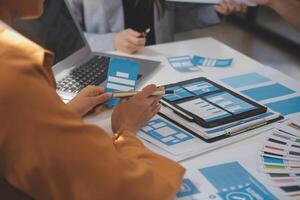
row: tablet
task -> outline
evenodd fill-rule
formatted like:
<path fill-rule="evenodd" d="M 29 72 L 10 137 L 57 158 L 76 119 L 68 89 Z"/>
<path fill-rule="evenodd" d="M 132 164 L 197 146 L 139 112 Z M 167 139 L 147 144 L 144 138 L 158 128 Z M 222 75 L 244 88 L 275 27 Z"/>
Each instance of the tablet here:
<path fill-rule="evenodd" d="M 163 100 L 173 107 L 175 112 L 185 119 L 196 123 L 205 128 L 211 128 L 240 120 L 267 112 L 267 108 L 253 101 L 230 90 L 206 78 L 202 77 L 164 86 L 166 90 L 171 90 L 175 91 L 175 94 L 168 94 L 163 96 Z"/>

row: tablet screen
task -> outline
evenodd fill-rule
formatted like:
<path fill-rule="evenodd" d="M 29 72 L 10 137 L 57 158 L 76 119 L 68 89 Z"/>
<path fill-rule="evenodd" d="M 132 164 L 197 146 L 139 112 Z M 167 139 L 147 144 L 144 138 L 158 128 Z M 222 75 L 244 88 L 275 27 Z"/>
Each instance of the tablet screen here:
<path fill-rule="evenodd" d="M 197 99 L 178 104 L 178 106 L 184 109 L 189 111 L 197 116 L 201 116 L 204 120 L 209 122 L 224 118 L 230 116 L 237 114 L 243 113 L 251 110 L 256 109 L 256 107 L 226 92 L 220 92 L 215 94 L 206 96 L 202 98 L 201 96 Z"/>
<path fill-rule="evenodd" d="M 232 91 L 217 84 L 205 78 L 199 78 L 195 79 L 167 86 L 166 85 L 166 90 L 174 90 L 176 94 L 168 94 L 163 96 L 163 99 L 168 101 L 171 104 L 182 111 L 202 120 L 205 126 L 205 127 L 221 125 L 227 123 L 239 120 L 242 118 L 250 117 L 260 113 L 266 112 L 266 108 L 244 97 L 237 94 Z"/>

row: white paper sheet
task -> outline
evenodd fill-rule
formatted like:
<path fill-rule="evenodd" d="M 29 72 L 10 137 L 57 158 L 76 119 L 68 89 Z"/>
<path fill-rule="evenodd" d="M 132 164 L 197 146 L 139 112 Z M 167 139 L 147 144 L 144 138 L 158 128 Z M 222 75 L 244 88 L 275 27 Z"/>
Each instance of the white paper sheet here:
<path fill-rule="evenodd" d="M 219 0 L 168 0 L 166 1 L 175 2 L 191 3 L 196 3 L 211 4 L 217 4 L 221 1 Z M 234 0 L 238 3 L 243 3 L 248 6 L 257 6 L 250 0 Z"/>

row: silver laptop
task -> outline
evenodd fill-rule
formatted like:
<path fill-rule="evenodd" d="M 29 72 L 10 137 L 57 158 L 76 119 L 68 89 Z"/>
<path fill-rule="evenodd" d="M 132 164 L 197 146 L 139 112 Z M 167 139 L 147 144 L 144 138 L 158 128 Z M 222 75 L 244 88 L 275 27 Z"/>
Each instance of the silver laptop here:
<path fill-rule="evenodd" d="M 43 16 L 36 20 L 24 21 L 20 21 L 16 23 L 15 27 L 18 31 L 39 44 L 55 53 L 55 62 L 53 68 L 53 70 L 57 84 L 57 92 L 63 99 L 67 101 L 73 98 L 80 90 L 89 85 L 102 85 L 106 79 L 109 62 L 112 55 L 96 52 L 92 52 L 87 42 L 81 29 L 70 11 L 68 3 L 63 0 L 45 0 L 45 7 Z M 149 60 L 126 58 L 127 59 L 135 60 L 140 63 L 140 70 L 138 84 L 140 84 L 159 67 L 160 62 Z M 113 56 L 117 58 L 121 56 Z"/>

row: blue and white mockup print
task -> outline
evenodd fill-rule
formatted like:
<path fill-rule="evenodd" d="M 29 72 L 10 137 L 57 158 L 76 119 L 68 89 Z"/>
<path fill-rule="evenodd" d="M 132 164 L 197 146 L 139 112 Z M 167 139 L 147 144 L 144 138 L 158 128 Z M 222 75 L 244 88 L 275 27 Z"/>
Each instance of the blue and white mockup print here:
<path fill-rule="evenodd" d="M 199 81 L 201 82 L 196 82 L 185 85 L 182 87 L 189 91 L 197 95 L 201 95 L 209 92 L 213 92 L 219 90 L 218 88 L 209 83 L 204 81 Z"/>
<path fill-rule="evenodd" d="M 264 83 L 269 82 L 272 80 L 258 73 L 254 72 L 249 72 L 251 73 L 247 73 L 234 76 L 221 79 L 222 82 L 234 88 L 239 88 L 247 86 L 255 85 Z"/>
<path fill-rule="evenodd" d="M 260 182 L 251 174 L 238 162 L 231 162 L 222 164 L 198 169 L 199 170 L 190 169 L 186 171 L 185 178 L 184 177 L 180 191 L 176 195 L 176 200 L 208 199 L 211 200 L 277 200 L 279 199 Z"/>
<path fill-rule="evenodd" d="M 228 67 L 232 65 L 233 59 L 222 59 L 208 58 L 196 55 L 192 57 L 188 55 L 184 56 L 169 57 L 168 60 L 171 66 L 176 70 L 182 72 L 196 71 L 201 70 L 201 67 L 220 67 L 218 68 Z"/>
<path fill-rule="evenodd" d="M 285 79 L 283 78 L 279 79 L 271 76 L 268 77 L 257 72 L 249 72 L 251 73 L 239 74 L 234 76 L 228 77 L 221 79 L 222 82 L 236 89 L 240 92 L 264 105 L 270 109 L 279 113 L 284 116 L 293 114 L 300 113 L 300 97 L 296 89 L 286 84 L 286 81 L 281 81 Z"/>
<path fill-rule="evenodd" d="M 243 199 L 248 200 L 268 199 L 277 200 L 277 198 L 263 185 L 244 168 L 237 162 L 231 162 L 233 163 L 228 163 L 220 165 L 199 169 L 199 171 L 206 179 L 210 181 L 211 184 L 219 191 L 218 196 L 224 199 Z"/>
<path fill-rule="evenodd" d="M 183 99 L 194 96 L 193 94 L 187 91 L 180 87 L 176 86 L 175 87 L 171 87 L 166 89 L 167 91 L 171 90 L 169 91 L 175 91 L 175 94 L 167 94 L 163 96 L 166 99 L 170 101 L 175 101 Z"/>
<path fill-rule="evenodd" d="M 208 58 L 195 55 L 192 59 L 192 62 L 194 66 L 198 66 L 211 67 L 228 67 L 232 65 L 233 59 L 224 59 Z"/>
<path fill-rule="evenodd" d="M 160 118 L 155 118 L 149 122 L 146 126 L 141 129 L 142 132 L 147 135 L 164 144 L 168 146 L 176 145 L 177 144 L 193 139 L 193 138 L 190 134 L 183 130 Z"/>
<path fill-rule="evenodd" d="M 171 66 L 176 70 L 181 72 L 196 71 L 200 70 L 201 69 L 197 66 L 196 66 L 193 64 L 190 56 L 177 56 L 175 57 L 169 57 L 168 60 Z"/>
<path fill-rule="evenodd" d="M 183 197 L 190 196 L 195 194 L 200 193 L 199 189 L 194 185 L 190 179 L 186 178 L 184 179 L 183 179 L 181 187 L 179 192 L 177 192 L 176 196 L 179 197 Z"/>
<path fill-rule="evenodd" d="M 106 84 L 106 88 L 105 91 L 108 92 L 131 91 L 130 90 L 135 90 L 139 70 L 140 66 L 138 62 L 131 60 L 124 59 L 113 57 L 110 61 L 109 67 Z M 119 100 L 118 98 L 114 98 L 107 101 L 106 104 L 109 105 L 114 106 L 118 104 Z"/>
<path fill-rule="evenodd" d="M 164 151 L 169 153 L 174 156 L 178 156 L 186 154 L 195 150 L 199 148 L 199 144 L 202 140 L 198 138 L 193 136 L 193 135 L 182 128 L 179 125 L 172 122 L 160 115 L 156 115 L 149 121 L 147 125 L 140 130 L 137 135 L 140 138 L 144 141 L 148 142 L 163 150 Z"/>

